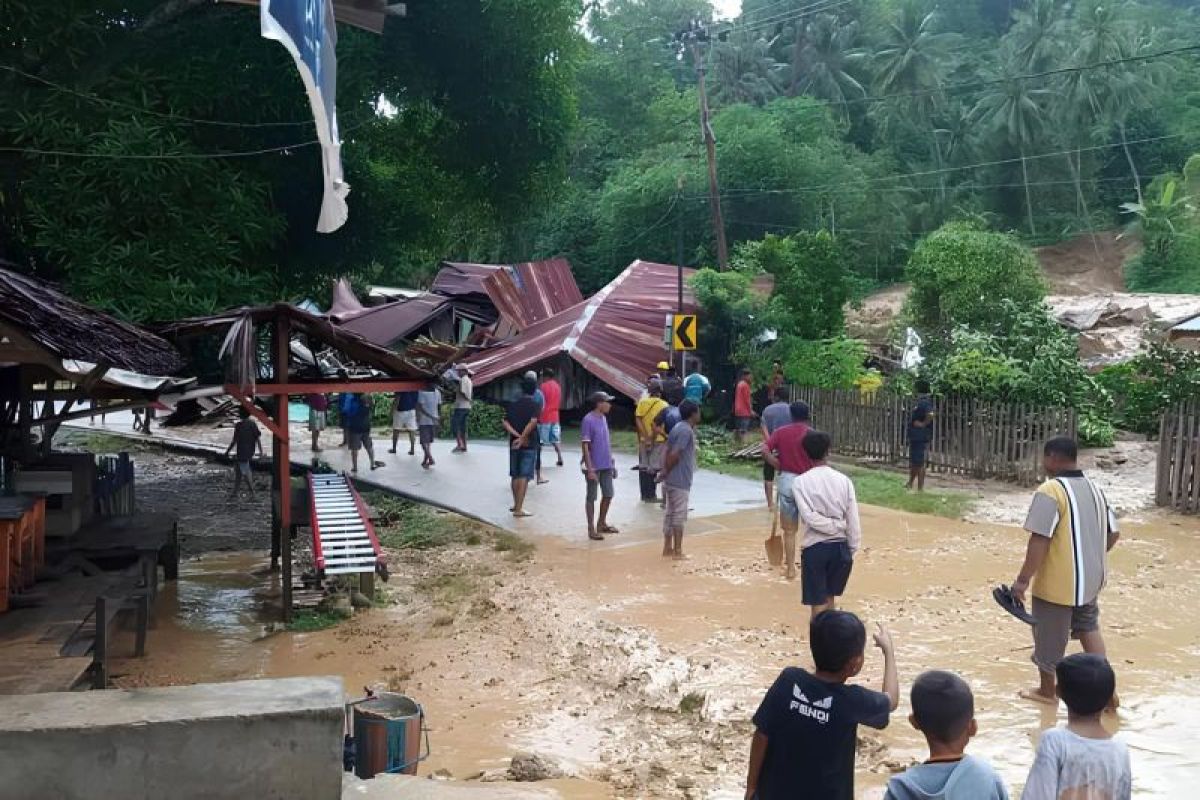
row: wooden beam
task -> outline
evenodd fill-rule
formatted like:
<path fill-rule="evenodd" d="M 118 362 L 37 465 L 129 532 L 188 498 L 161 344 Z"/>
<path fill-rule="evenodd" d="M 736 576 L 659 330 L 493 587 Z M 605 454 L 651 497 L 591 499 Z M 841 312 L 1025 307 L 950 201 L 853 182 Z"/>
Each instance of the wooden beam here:
<path fill-rule="evenodd" d="M 342 392 L 375 393 L 414 391 L 422 391 L 428 388 L 433 380 L 372 378 L 359 380 L 339 380 L 315 382 L 279 383 L 259 383 L 253 389 L 255 396 L 270 396 L 284 394 L 300 394 Z M 226 391 L 231 394 L 241 390 L 232 384 L 226 384 Z"/>
<path fill-rule="evenodd" d="M 239 392 L 229 392 L 233 398 L 239 403 L 241 407 L 247 410 L 249 414 L 266 427 L 276 439 L 287 438 L 287 433 L 285 429 L 280 429 L 274 420 L 247 397 Z"/>

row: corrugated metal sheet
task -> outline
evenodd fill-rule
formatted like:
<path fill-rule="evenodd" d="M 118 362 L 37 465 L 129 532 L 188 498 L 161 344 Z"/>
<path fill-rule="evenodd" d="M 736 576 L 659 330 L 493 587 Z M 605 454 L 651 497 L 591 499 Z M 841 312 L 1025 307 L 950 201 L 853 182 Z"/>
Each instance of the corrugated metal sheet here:
<path fill-rule="evenodd" d="M 1200 332 L 1200 315 L 1188 319 L 1175 325 L 1170 329 L 1171 333 Z"/>
<path fill-rule="evenodd" d="M 662 342 L 665 315 L 677 311 L 678 272 L 677 267 L 638 260 L 632 264 L 592 298 L 530 326 L 512 339 L 467 360 L 475 370 L 475 383 L 479 386 L 565 353 L 594 375 L 622 394 L 634 399 L 640 395 L 646 377 L 668 353 Z M 685 269 L 684 311 L 690 313 L 696 311 L 696 301 L 686 281 L 693 271 Z"/>
<path fill-rule="evenodd" d="M 340 315 L 330 314 L 330 318 L 344 329 L 360 336 L 375 344 L 388 346 L 426 325 L 448 310 L 453 301 L 447 297 L 431 294 L 424 294 L 417 297 L 399 300 L 365 308 Z"/>
<path fill-rule="evenodd" d="M 502 267 L 497 265 L 457 262 L 442 262 L 441 267 L 431 287 L 432 292 L 452 297 L 476 294 L 486 298 L 487 292 L 484 286 L 485 279 Z"/>
<path fill-rule="evenodd" d="M 559 258 L 534 262 L 525 262 L 498 268 L 483 280 L 484 288 L 502 317 L 508 321 L 518 330 L 522 330 L 537 322 L 547 319 L 579 303 L 584 299 L 576 283 L 568 260 Z"/>

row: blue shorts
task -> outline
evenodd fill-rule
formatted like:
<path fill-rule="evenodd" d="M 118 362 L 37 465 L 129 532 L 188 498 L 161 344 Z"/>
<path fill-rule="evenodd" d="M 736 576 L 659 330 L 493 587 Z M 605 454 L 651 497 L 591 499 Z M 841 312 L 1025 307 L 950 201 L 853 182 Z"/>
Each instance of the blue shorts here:
<path fill-rule="evenodd" d="M 470 409 L 462 408 L 455 408 L 452 413 L 451 422 L 451 435 L 467 437 L 467 426 Z"/>
<path fill-rule="evenodd" d="M 539 450 L 534 449 L 510 449 L 510 478 L 533 479 Z"/>
<path fill-rule="evenodd" d="M 560 423 L 539 423 L 538 426 L 539 437 L 542 444 L 556 444 L 561 442 L 561 427 Z"/>

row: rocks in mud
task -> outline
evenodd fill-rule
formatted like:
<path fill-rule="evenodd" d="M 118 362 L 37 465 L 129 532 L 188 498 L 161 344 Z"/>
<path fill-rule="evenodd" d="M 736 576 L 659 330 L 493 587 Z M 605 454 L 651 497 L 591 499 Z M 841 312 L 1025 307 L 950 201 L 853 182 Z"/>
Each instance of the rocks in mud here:
<path fill-rule="evenodd" d="M 358 609 L 369 608 L 373 606 L 373 603 L 370 598 L 360 592 L 355 591 L 350 596 L 350 602 L 352 607 Z"/>
<path fill-rule="evenodd" d="M 540 754 L 529 752 L 522 752 L 514 755 L 511 759 L 508 774 L 510 780 L 518 782 L 534 782 L 564 777 L 564 772 L 554 760 Z"/>

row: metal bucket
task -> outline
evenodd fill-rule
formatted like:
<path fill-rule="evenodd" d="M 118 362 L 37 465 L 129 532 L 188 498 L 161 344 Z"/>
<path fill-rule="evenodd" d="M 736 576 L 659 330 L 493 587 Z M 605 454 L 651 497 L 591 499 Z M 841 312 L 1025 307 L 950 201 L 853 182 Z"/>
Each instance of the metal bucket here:
<path fill-rule="evenodd" d="M 424 712 L 420 705 L 405 695 L 384 692 L 353 706 L 353 732 L 355 751 L 355 773 L 359 778 L 368 779 L 381 772 L 416 775 L 419 762 L 429 756 L 428 733 L 424 726 Z M 424 736 L 424 754 L 420 747 Z"/>

